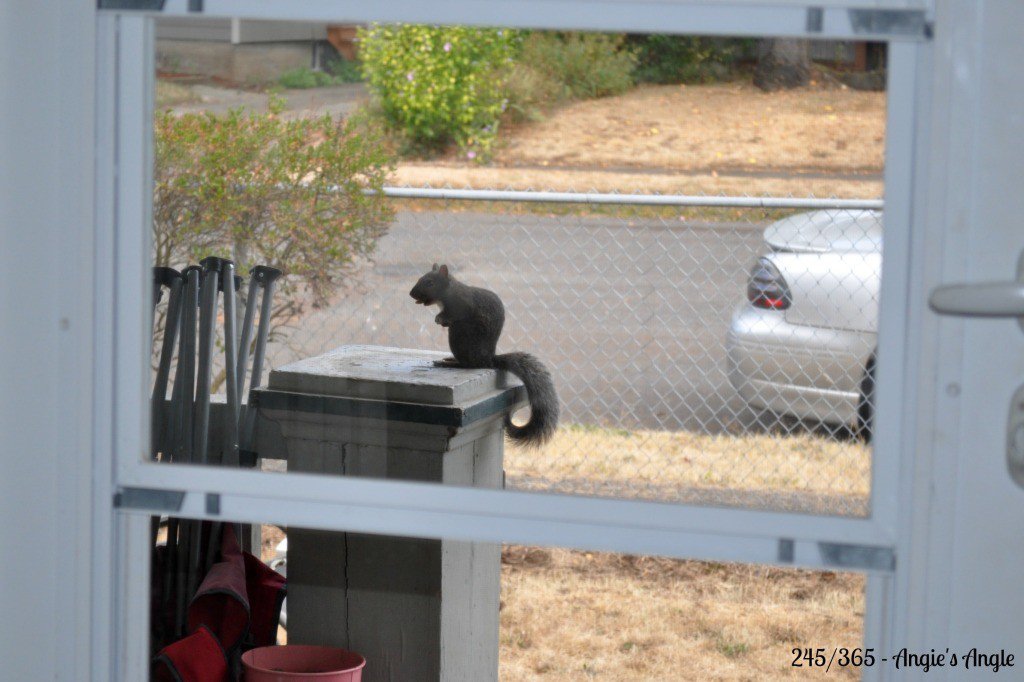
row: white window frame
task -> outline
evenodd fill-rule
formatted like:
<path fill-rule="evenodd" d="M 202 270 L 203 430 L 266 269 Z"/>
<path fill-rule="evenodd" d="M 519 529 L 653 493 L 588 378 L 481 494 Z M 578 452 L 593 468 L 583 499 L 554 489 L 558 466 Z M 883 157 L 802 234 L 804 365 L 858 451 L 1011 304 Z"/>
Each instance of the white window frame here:
<path fill-rule="evenodd" d="M 886 165 L 886 235 L 880 308 L 878 404 L 872 471 L 870 515 L 864 519 L 541 493 L 454 488 L 430 484 L 156 464 L 148 461 L 149 287 L 153 57 L 153 15 L 100 11 L 97 28 L 97 273 L 97 329 L 110 331 L 109 345 L 98 344 L 96 376 L 111 377 L 109 411 L 97 407 L 97 421 L 113 426 L 110 461 L 96 463 L 99 471 L 110 465 L 112 490 L 132 503 L 119 508 L 113 560 L 123 587 L 109 616 L 121 635 L 113 656 L 124 678 L 142 678 L 148 580 L 147 516 L 173 510 L 176 515 L 374 533 L 568 547 L 696 559 L 863 570 L 878 576 L 869 582 L 867 626 L 870 634 L 885 628 L 881 605 L 887 602 L 896 548 L 901 475 L 909 466 L 913 425 L 906 422 L 911 411 L 885 408 L 913 403 L 919 382 L 910 381 L 909 335 L 912 243 L 921 238 L 919 225 L 913 225 L 915 103 L 921 96 L 918 73 L 928 45 L 923 35 L 898 36 L 890 41 Z M 670 27 L 685 34 L 767 35 L 862 39 L 893 37 L 854 32 L 844 1 L 821 1 L 778 5 L 768 2 L 692 3 L 503 0 L 489 4 L 453 0 L 427 4 L 405 1 L 374 6 L 327 0 L 254 3 L 248 0 L 205 0 L 204 16 L 347 21 L 398 20 L 664 32 Z M 189 15 L 185 0 L 168 0 L 163 13 Z M 207 495 L 219 495 L 219 514 L 208 513 Z M 163 506 L 167 494 L 180 495 L 180 505 Z M 823 548 L 848 550 L 839 562 Z M 888 2 L 878 6 L 917 7 L 919 3 Z M 98 495 L 99 505 L 114 504 L 111 496 Z M 807 34 L 810 22 L 821 30 Z"/>

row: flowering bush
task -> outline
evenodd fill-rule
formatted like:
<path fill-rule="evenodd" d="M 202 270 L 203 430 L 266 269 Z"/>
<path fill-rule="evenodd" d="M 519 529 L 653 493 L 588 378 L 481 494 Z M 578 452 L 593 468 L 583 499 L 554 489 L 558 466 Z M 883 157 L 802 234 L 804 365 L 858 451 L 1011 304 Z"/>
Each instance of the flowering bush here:
<path fill-rule="evenodd" d="M 436 151 L 454 142 L 471 159 L 483 160 L 488 157 L 498 128 L 499 119 L 507 104 L 504 85 L 508 69 L 519 41 L 519 33 L 509 30 L 398 24 L 394 25 L 373 25 L 359 31 L 360 51 L 365 77 L 378 100 L 387 121 L 402 132 L 413 145 L 427 151 Z"/>
<path fill-rule="evenodd" d="M 234 259 L 237 273 L 244 274 L 256 263 L 278 267 L 286 274 L 279 283 L 274 314 L 275 326 L 295 320 L 307 305 L 315 307 L 326 304 L 355 260 L 370 253 L 393 217 L 380 191 L 392 165 L 376 137 L 350 123 L 329 118 L 285 120 L 276 115 L 282 106 L 279 101 L 269 114 L 244 114 L 238 109 L 225 115 L 160 113 L 154 120 L 155 155 L 153 221 L 155 264 L 179 268 L 213 254 Z"/>

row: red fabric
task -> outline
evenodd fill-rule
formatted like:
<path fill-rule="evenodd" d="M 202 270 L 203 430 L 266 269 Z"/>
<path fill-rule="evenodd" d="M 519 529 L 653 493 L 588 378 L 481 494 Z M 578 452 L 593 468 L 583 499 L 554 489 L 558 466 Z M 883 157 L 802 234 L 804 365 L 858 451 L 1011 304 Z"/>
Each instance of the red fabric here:
<path fill-rule="evenodd" d="M 246 567 L 231 523 L 222 525 L 221 561 L 211 567 L 191 603 L 188 612 L 188 627 L 191 632 L 204 625 L 212 631 L 226 650 L 233 650 L 240 644 L 249 627 L 250 609 L 246 583 Z"/>
<path fill-rule="evenodd" d="M 200 627 L 197 631 L 181 640 L 164 648 L 157 657 L 154 667 L 154 679 L 160 682 L 224 682 L 228 679 L 228 662 L 224 651 L 211 631 L 205 627 Z"/>
<path fill-rule="evenodd" d="M 252 554 L 244 553 L 246 587 L 250 605 L 250 632 L 252 645 L 257 647 L 275 645 L 282 603 L 286 594 L 286 579 L 281 575 L 264 564 Z"/>
<path fill-rule="evenodd" d="M 188 609 L 188 629 L 193 633 L 160 651 L 154 665 L 154 679 L 164 682 L 229 682 L 238 678 L 238 658 L 244 649 L 275 644 L 282 602 L 286 593 L 286 579 L 262 563 L 253 555 L 241 552 L 232 524 L 222 524 L 221 561 L 213 565 L 200 586 Z"/>

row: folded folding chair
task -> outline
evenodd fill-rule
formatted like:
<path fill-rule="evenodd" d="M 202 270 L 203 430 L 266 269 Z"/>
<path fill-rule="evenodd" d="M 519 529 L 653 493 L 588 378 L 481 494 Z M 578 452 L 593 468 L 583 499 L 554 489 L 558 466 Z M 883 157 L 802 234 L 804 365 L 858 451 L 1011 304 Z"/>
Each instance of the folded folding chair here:
<path fill-rule="evenodd" d="M 154 268 L 154 310 L 166 286 L 170 295 L 152 399 L 153 421 L 152 457 L 163 462 L 206 463 L 241 466 L 240 449 L 249 456 L 255 415 L 246 411 L 243 401 L 250 347 L 254 349 L 249 389 L 260 385 L 270 323 L 274 283 L 282 272 L 262 265 L 252 269 L 241 330 L 236 329 L 236 294 L 242 282 L 230 260 L 211 257 L 180 272 L 167 268 Z M 228 524 L 173 519 L 167 519 L 167 542 L 157 546 L 157 524 L 154 528 L 152 631 L 159 651 L 154 670 L 175 680 L 235 680 L 238 676 L 238 656 L 252 646 L 274 644 L 284 591 L 284 579 L 251 555 L 243 554 L 238 545 L 239 527 Z M 223 320 L 226 400 L 223 443 L 209 442 L 212 373 L 218 320 Z M 165 404 L 176 347 L 177 361 L 169 407 Z M 254 339 L 252 334 L 257 306 L 261 314 Z M 223 317 L 217 314 L 223 302 Z"/>

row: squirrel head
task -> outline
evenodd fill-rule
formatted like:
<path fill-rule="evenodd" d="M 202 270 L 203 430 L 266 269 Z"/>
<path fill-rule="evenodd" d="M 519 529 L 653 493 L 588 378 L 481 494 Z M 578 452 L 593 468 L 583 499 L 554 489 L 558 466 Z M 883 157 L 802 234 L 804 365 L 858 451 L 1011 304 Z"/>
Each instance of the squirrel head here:
<path fill-rule="evenodd" d="M 436 303 L 446 290 L 452 280 L 447 265 L 439 265 L 434 263 L 432 269 L 420 278 L 410 292 L 410 296 L 419 304 L 430 305 Z"/>

